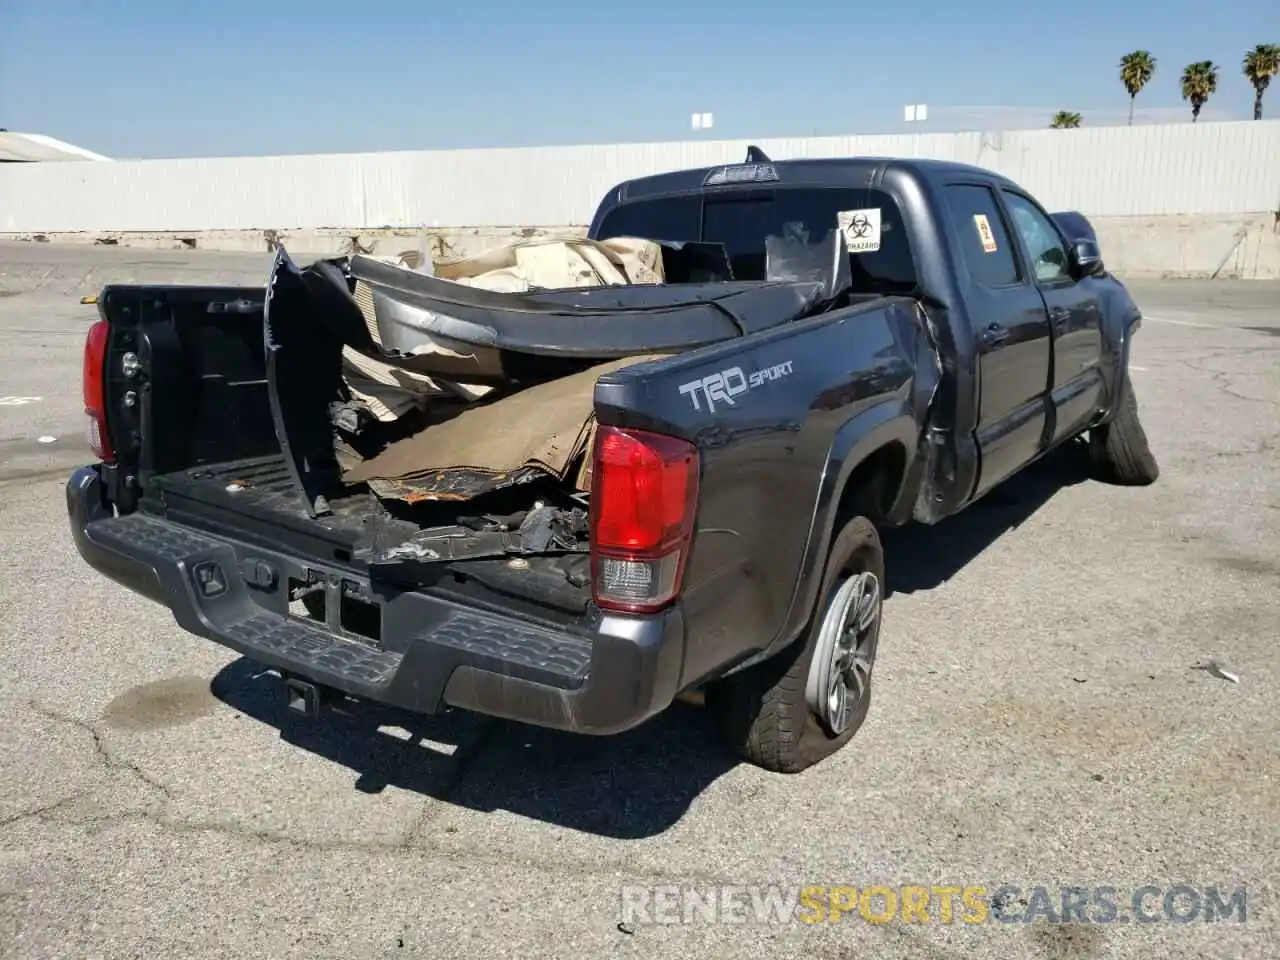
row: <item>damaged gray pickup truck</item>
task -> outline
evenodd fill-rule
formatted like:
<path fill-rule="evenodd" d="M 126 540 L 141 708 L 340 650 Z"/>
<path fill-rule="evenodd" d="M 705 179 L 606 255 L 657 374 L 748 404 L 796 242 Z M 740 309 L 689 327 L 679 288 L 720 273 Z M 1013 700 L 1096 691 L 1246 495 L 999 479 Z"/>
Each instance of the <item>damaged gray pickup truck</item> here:
<path fill-rule="evenodd" d="M 885 585 L 880 529 L 912 522 L 930 525 L 961 510 L 1050 450 L 1085 436 L 1098 469 L 1114 482 L 1144 485 L 1158 478 L 1126 368 L 1140 313 L 1121 282 L 1106 273 L 1092 228 L 1079 214 L 1048 214 L 1024 189 L 989 171 L 950 163 L 892 159 L 770 160 L 753 149 L 746 163 L 651 176 L 610 189 L 579 247 L 531 242 L 496 253 L 498 283 L 358 254 L 297 266 L 281 248 L 263 287 L 105 286 L 84 352 L 84 395 L 97 462 L 74 472 L 65 493 L 78 552 L 101 573 L 171 609 L 179 625 L 279 672 L 290 707 L 309 715 L 369 700 L 427 714 L 456 708 L 590 735 L 638 727 L 682 696 L 702 697 L 738 753 L 766 769 L 795 773 L 837 751 L 867 717 Z M 539 284 L 550 259 L 567 282 Z"/>

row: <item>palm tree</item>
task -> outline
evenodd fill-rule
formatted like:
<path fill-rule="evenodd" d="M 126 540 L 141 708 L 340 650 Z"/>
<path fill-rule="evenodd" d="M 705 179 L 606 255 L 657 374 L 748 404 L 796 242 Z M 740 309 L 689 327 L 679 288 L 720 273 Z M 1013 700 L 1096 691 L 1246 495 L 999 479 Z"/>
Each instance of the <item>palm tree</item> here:
<path fill-rule="evenodd" d="M 1255 89 L 1254 106 L 1254 120 L 1261 120 L 1263 95 L 1269 84 L 1270 78 L 1280 72 L 1280 44 L 1259 44 L 1243 58 L 1243 72 Z"/>
<path fill-rule="evenodd" d="M 1147 50 L 1137 50 L 1122 57 L 1120 63 L 1120 77 L 1130 97 L 1129 124 L 1132 126 L 1135 101 L 1138 94 L 1153 77 L 1156 67 L 1156 59 Z"/>
<path fill-rule="evenodd" d="M 1071 129 L 1078 128 L 1081 123 L 1081 114 L 1076 112 L 1064 111 L 1058 111 L 1053 117 L 1050 127 L 1054 129 Z"/>
<path fill-rule="evenodd" d="M 1216 90 L 1218 67 L 1211 61 L 1200 61 L 1189 65 L 1185 68 L 1181 82 L 1183 99 L 1191 101 L 1193 122 L 1197 120 L 1203 106 Z"/>

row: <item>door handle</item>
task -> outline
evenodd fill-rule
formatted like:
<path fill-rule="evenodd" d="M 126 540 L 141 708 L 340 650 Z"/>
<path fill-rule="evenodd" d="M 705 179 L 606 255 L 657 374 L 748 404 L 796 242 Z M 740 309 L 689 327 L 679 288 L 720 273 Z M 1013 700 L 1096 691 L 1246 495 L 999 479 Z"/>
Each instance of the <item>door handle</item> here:
<path fill-rule="evenodd" d="M 1071 315 L 1070 311 L 1061 307 L 1055 307 L 1050 312 L 1050 319 L 1055 326 L 1064 326 L 1070 321 Z"/>
<path fill-rule="evenodd" d="M 1010 335 L 1009 329 L 993 322 L 981 333 L 979 339 L 982 344 L 988 346 L 993 346 L 1002 343 L 1008 339 Z"/>

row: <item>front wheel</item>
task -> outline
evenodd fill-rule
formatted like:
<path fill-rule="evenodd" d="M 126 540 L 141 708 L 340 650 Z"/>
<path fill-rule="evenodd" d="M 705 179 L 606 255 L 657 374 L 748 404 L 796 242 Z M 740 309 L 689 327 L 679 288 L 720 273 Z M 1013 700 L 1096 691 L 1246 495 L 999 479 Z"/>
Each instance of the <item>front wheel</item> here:
<path fill-rule="evenodd" d="M 803 636 L 789 648 L 766 661 L 720 681 L 708 688 L 706 704 L 717 717 L 729 744 L 750 763 L 774 772 L 798 773 L 835 753 L 853 737 L 868 715 L 871 697 L 871 677 L 879 638 L 884 590 L 884 557 L 878 533 L 870 520 L 856 516 L 841 529 L 831 548 L 815 614 Z"/>
<path fill-rule="evenodd" d="M 1159 478 L 1159 468 L 1140 420 L 1136 396 L 1127 371 L 1121 385 L 1122 395 L 1119 409 L 1111 422 L 1089 431 L 1090 455 L 1095 466 L 1109 481 L 1123 485 L 1149 485 Z"/>

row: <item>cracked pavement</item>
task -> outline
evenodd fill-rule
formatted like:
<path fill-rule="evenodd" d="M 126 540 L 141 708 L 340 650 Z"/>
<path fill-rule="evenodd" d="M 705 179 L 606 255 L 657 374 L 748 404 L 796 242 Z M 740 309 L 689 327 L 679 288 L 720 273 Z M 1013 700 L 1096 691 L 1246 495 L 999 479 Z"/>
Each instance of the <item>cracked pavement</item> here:
<path fill-rule="evenodd" d="M 799 778 L 768 775 L 727 758 L 700 710 L 680 705 L 640 730 L 609 740 L 577 738 L 463 714 L 421 719 L 385 712 L 306 723 L 286 714 L 274 679 L 230 652 L 181 632 L 166 611 L 108 582 L 81 562 L 67 534 L 61 483 L 86 456 L 79 402 L 79 350 L 94 309 L 76 304 L 83 276 L 258 282 L 266 256 L 81 249 L 0 248 L 1 396 L 40 399 L 0 407 L 0 957 L 439 957 L 624 956 L 962 958 L 1262 957 L 1278 942 L 1274 883 L 1280 860 L 1280 646 L 1280 481 L 1280 284 L 1149 282 L 1131 284 L 1149 319 L 1135 343 L 1133 380 L 1162 477 L 1151 489 L 1118 489 L 1082 479 L 1071 456 L 1046 461 L 992 501 L 930 531 L 904 530 L 887 539 L 891 586 L 870 720 L 845 752 Z M 641 924 L 618 930 L 621 884 L 771 884 L 1175 885 L 1249 885 L 1248 923 L 1063 926 L 866 923 L 853 914 L 838 924 Z M 1236 685 L 1192 667 L 1213 657 L 1242 678 Z"/>

